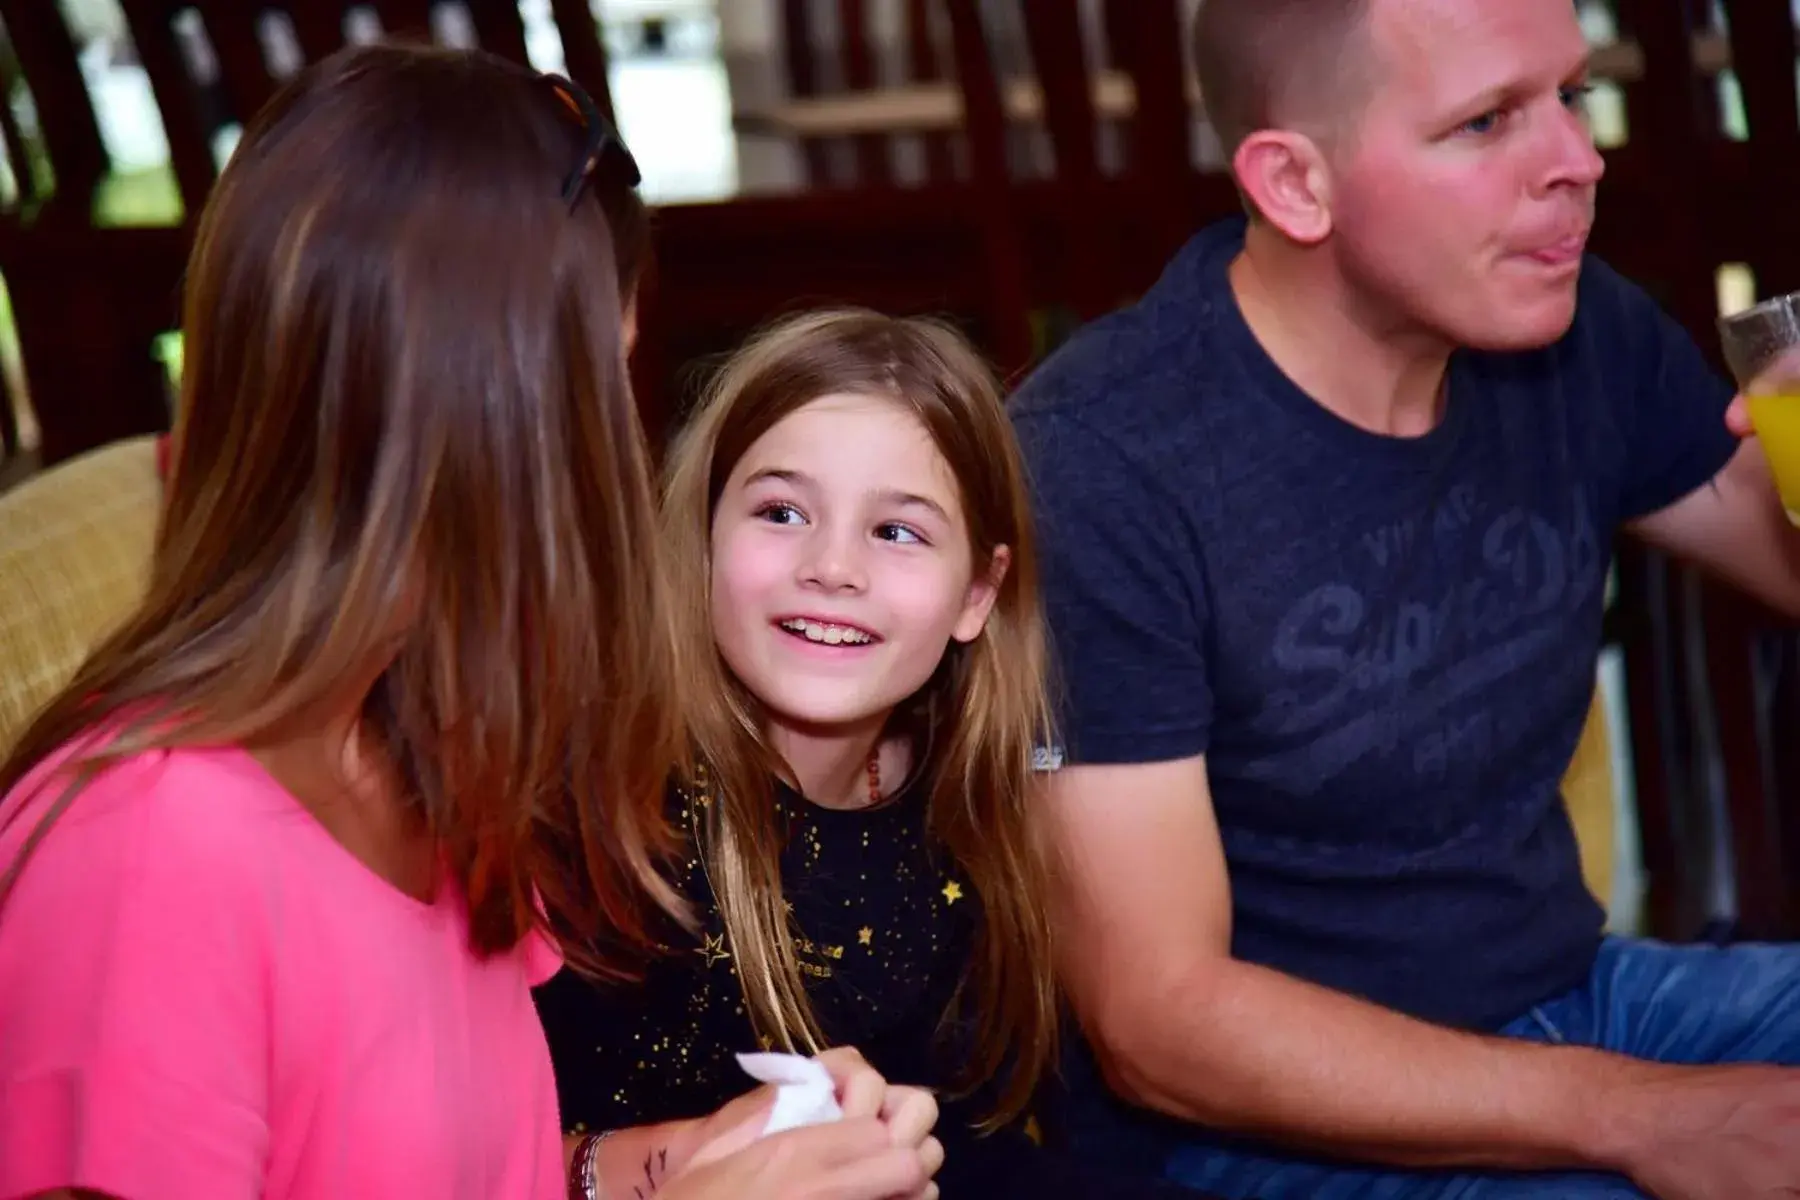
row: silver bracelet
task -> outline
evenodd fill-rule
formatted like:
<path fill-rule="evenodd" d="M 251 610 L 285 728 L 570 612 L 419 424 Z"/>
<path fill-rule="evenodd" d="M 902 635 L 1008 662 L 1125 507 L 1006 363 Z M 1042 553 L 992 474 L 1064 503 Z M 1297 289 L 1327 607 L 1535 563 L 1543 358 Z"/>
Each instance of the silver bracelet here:
<path fill-rule="evenodd" d="M 617 1131 L 608 1130 L 600 1133 L 587 1135 L 578 1143 L 572 1161 L 569 1182 L 569 1200 L 605 1200 L 605 1191 L 601 1186 L 597 1164 L 597 1152 L 601 1144 Z"/>

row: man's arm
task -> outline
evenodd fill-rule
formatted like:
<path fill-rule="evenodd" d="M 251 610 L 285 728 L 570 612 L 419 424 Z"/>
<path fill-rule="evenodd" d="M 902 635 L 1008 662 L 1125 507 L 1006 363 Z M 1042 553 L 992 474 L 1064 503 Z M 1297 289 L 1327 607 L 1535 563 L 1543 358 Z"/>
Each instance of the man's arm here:
<path fill-rule="evenodd" d="M 1629 529 L 1657 548 L 1711 572 L 1782 613 L 1800 619 L 1800 531 L 1788 520 L 1778 497 L 1760 444 L 1752 437 L 1741 444 L 1713 481 L 1670 505 L 1630 524 Z M 1728 418 L 1739 432 L 1749 432 L 1738 402 Z"/>
<path fill-rule="evenodd" d="M 1670 1127 L 1718 1128 L 1700 1094 L 1718 1083 L 1709 1073 L 1657 1066 L 1594 1050 L 1523 1043 L 1437 1027 L 1229 956 L 1231 899 L 1202 757 L 1165 763 L 1067 768 L 1051 776 L 1047 806 L 1051 835 L 1062 860 L 1058 878 L 1060 969 L 1110 1087 L 1127 1100 L 1189 1121 L 1395 1165 L 1610 1169 L 1658 1181 L 1667 1156 L 1694 1149 Z M 1719 1189 L 1667 1192 L 1682 1196 L 1760 1194 Z M 1688 1083 L 1693 1094 L 1677 1104 L 1674 1093 Z"/>

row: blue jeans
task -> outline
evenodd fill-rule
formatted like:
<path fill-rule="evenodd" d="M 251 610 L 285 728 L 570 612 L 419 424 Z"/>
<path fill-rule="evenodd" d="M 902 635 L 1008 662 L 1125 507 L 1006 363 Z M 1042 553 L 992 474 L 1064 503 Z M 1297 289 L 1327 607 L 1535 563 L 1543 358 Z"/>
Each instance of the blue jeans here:
<path fill-rule="evenodd" d="M 1597 1047 L 1640 1058 L 1675 1064 L 1754 1062 L 1800 1065 L 1800 947 L 1765 945 L 1673 946 L 1647 941 L 1610 938 L 1603 943 L 1587 986 L 1534 1008 L 1501 1032 L 1525 1040 Z M 1196 1146 L 1177 1149 L 1165 1162 L 1166 1177 L 1187 1186 L 1237 1200 L 1505 1200 L 1538 1196 L 1585 1200 L 1644 1200 L 1645 1195 L 1620 1176 L 1598 1173 L 1475 1173 L 1389 1170 Z"/>

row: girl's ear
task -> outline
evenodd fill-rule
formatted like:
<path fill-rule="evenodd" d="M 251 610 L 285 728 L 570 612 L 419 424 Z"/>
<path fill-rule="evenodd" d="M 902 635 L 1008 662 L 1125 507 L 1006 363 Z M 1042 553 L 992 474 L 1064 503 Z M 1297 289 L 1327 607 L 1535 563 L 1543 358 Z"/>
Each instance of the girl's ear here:
<path fill-rule="evenodd" d="M 994 549 L 986 571 L 978 573 L 969 586 L 961 613 L 952 631 L 952 637 L 959 643 L 969 643 L 976 639 L 984 629 L 1010 564 L 1010 548 L 1000 544 Z"/>

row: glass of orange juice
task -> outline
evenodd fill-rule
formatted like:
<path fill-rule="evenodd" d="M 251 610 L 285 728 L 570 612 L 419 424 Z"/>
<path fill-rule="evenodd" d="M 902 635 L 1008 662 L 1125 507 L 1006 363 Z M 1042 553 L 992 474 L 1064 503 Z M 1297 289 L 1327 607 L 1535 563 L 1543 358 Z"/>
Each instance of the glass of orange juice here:
<path fill-rule="evenodd" d="M 1790 521 L 1800 526 L 1800 292 L 1770 299 L 1719 321 L 1723 351 L 1728 365 L 1749 405 L 1750 417 Z"/>

